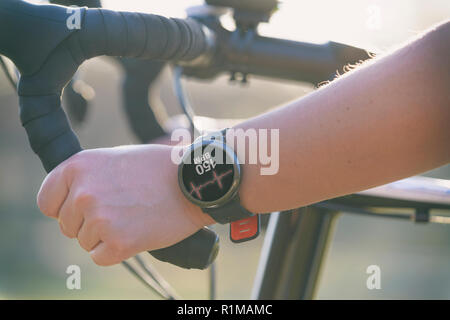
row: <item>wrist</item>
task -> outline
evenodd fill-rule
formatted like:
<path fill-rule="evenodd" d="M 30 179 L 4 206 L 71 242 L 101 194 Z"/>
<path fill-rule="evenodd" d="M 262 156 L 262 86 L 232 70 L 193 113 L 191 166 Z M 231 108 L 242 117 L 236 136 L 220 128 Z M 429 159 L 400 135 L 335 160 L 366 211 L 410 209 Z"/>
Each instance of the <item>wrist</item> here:
<path fill-rule="evenodd" d="M 226 136 L 226 144 L 232 148 L 236 153 L 239 160 L 242 171 L 241 174 L 241 179 L 239 188 L 238 193 L 240 200 L 240 204 L 247 210 L 254 214 L 258 214 L 257 201 L 257 194 L 253 191 L 255 191 L 255 182 L 258 178 L 259 166 L 256 164 L 250 164 L 245 161 L 249 151 L 248 145 L 246 143 L 244 149 L 237 148 L 238 143 L 236 135 L 232 134 Z"/>
<path fill-rule="evenodd" d="M 241 204 L 247 210 L 255 214 L 259 213 L 255 201 L 257 199 L 257 195 L 258 194 L 254 193 L 255 189 L 252 185 L 254 186 L 257 174 L 257 170 L 255 170 L 256 165 L 243 164 L 242 167 L 243 174 L 242 177 L 239 191 L 239 195 Z"/>
<path fill-rule="evenodd" d="M 178 167 L 178 182 L 179 190 L 183 199 L 184 206 L 191 208 L 192 217 L 204 225 L 211 224 L 215 222 L 225 223 L 246 218 L 252 215 L 250 203 L 251 197 L 247 190 L 251 190 L 247 178 L 242 182 L 242 176 L 246 176 L 235 151 L 233 139 L 226 139 L 226 147 L 220 142 L 220 138 L 207 136 L 203 139 L 198 139 L 184 151 L 182 147 L 174 147 L 173 151 L 178 159 L 182 154 L 182 162 Z M 244 190 L 240 190 L 241 181 Z M 244 203 L 249 206 L 250 210 L 245 207 Z M 214 148 L 213 152 L 206 148 Z M 244 201 L 239 198 L 242 194 Z M 254 174 L 250 172 L 250 177 Z"/>

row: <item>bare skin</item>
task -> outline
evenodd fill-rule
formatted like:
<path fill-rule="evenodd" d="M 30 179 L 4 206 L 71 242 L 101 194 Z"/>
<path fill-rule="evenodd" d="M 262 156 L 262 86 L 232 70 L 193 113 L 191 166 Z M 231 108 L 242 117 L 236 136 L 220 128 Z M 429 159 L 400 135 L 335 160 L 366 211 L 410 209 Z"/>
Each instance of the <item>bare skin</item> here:
<path fill-rule="evenodd" d="M 260 166 L 245 164 L 243 181 L 239 192 L 243 206 L 256 213 L 288 209 L 355 192 L 417 174 L 450 162 L 450 61 L 450 23 L 448 22 L 391 54 L 360 67 L 328 85 L 285 107 L 249 120 L 236 127 L 246 129 L 251 128 L 280 129 L 280 165 L 278 174 L 267 176 L 260 175 Z M 185 238 L 204 226 L 215 222 L 183 197 L 177 183 L 177 167 L 170 159 L 173 146 L 144 145 L 90 150 L 81 152 L 62 163 L 46 177 L 38 194 L 38 206 L 45 215 L 58 219 L 63 234 L 71 238 L 77 238 L 81 246 L 90 253 L 95 263 L 106 266 L 115 264 L 140 252 L 169 246 Z"/>

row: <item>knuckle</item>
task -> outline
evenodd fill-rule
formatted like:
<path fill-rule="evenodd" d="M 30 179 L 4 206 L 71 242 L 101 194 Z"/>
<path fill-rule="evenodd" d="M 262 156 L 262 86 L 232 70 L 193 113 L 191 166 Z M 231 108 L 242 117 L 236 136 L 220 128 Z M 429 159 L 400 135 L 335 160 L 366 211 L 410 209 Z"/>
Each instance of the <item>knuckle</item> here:
<path fill-rule="evenodd" d="M 89 223 L 92 227 L 102 228 L 102 229 L 108 225 L 108 220 L 107 216 L 99 212 L 96 213 L 90 216 Z"/>
<path fill-rule="evenodd" d="M 83 162 L 82 158 L 79 154 L 75 154 L 70 158 L 68 159 L 61 169 L 65 172 L 65 173 L 73 176 L 79 173 L 83 166 L 82 164 Z"/>
<path fill-rule="evenodd" d="M 83 190 L 78 192 L 74 198 L 73 203 L 75 209 L 83 209 L 94 206 L 97 201 L 96 197 L 92 192 L 85 190 Z"/>
<path fill-rule="evenodd" d="M 73 155 L 68 159 L 63 162 L 57 169 L 59 168 L 66 175 L 73 180 L 73 178 L 83 173 L 84 170 L 88 168 L 86 164 L 87 164 L 88 159 L 87 161 L 86 156 L 87 152 L 84 150 Z"/>
<path fill-rule="evenodd" d="M 93 231 L 101 236 L 106 236 L 111 233 L 110 226 L 110 220 L 107 215 L 99 211 L 95 210 L 91 210 L 86 216 L 85 214 L 85 222 L 90 230 Z"/>

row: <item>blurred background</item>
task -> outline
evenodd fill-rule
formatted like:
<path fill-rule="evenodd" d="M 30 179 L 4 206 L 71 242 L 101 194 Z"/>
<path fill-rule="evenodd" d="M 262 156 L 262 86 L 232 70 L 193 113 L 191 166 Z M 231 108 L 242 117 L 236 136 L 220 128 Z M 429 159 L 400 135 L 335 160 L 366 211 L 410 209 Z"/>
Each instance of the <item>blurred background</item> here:
<path fill-rule="evenodd" d="M 76 242 L 61 235 L 56 222 L 43 216 L 37 208 L 35 198 L 45 174 L 38 159 L 32 152 L 18 117 L 18 99 L 10 84 L 0 71 L 0 299 L 150 299 L 157 298 L 121 266 L 97 267 Z M 318 299 L 450 299 L 450 227 L 439 225 L 415 225 L 411 223 L 343 214 L 338 221 L 323 272 L 318 293 Z M 446 0 L 378 0 L 305 1 L 284 0 L 269 24 L 260 25 L 260 33 L 269 36 L 309 42 L 337 41 L 379 52 L 387 51 L 440 21 L 450 18 L 450 2 Z M 210 82 L 188 80 L 187 87 L 197 114 L 214 117 L 243 118 L 252 116 L 306 94 L 314 88 L 310 85 L 250 77 L 250 83 L 244 86 L 229 83 L 229 76 L 224 75 Z M 89 105 L 87 122 L 75 128 L 84 147 L 93 148 L 138 143 L 127 123 L 121 105 L 121 84 L 123 71 L 111 58 L 97 58 L 84 63 L 79 76 L 96 90 Z M 234 245 L 229 241 L 226 228 L 218 227 L 221 238 L 221 251 L 217 260 L 218 278 L 218 299 L 249 299 L 264 234 L 249 243 Z M 203 299 L 207 297 L 208 275 L 206 271 L 187 271 L 152 259 L 157 268 L 184 298 Z M 125 1 L 102 0 L 105 8 L 140 11 L 184 18 L 187 6 L 202 4 L 201 0 L 153 1 L 139 0 Z M 172 89 L 171 71 L 167 68 L 162 73 L 152 91 L 152 100 L 160 107 L 165 107 L 169 116 L 181 113 Z M 66 267 L 73 264 L 81 266 L 82 290 L 66 290 Z M 366 267 L 373 264 L 381 266 L 381 290 L 367 290 L 366 285 Z M 429 176 L 450 179 L 450 167 L 446 166 L 425 174 Z M 223 22 L 232 28 L 232 19 L 225 17 Z"/>

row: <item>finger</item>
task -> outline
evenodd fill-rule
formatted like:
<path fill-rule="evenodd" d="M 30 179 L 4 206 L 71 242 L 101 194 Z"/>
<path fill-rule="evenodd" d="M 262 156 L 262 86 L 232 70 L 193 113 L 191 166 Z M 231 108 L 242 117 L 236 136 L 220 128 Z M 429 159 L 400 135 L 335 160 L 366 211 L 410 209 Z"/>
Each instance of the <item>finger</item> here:
<path fill-rule="evenodd" d="M 104 242 L 100 242 L 94 249 L 90 251 L 90 254 L 92 259 L 97 265 L 102 266 L 109 266 L 120 263 L 122 261 L 126 258 L 122 258 L 118 255 L 116 250 Z"/>
<path fill-rule="evenodd" d="M 76 205 L 76 202 L 74 198 L 74 192 L 70 190 L 69 194 L 59 210 L 58 219 L 60 226 L 61 230 L 67 237 L 72 238 L 76 237 L 83 223 L 83 210 L 86 209 L 82 206 Z"/>
<path fill-rule="evenodd" d="M 95 227 L 86 220 L 84 220 L 82 225 L 77 236 L 80 246 L 85 250 L 89 252 L 95 248 L 100 242 L 101 240 L 99 236 L 99 234 Z"/>
<path fill-rule="evenodd" d="M 67 197 L 69 192 L 68 173 L 67 166 L 65 162 L 63 162 L 57 167 L 47 175 L 42 184 L 37 196 L 37 202 L 38 206 L 42 213 L 48 216 L 53 218 L 57 218 L 61 207 Z"/>

